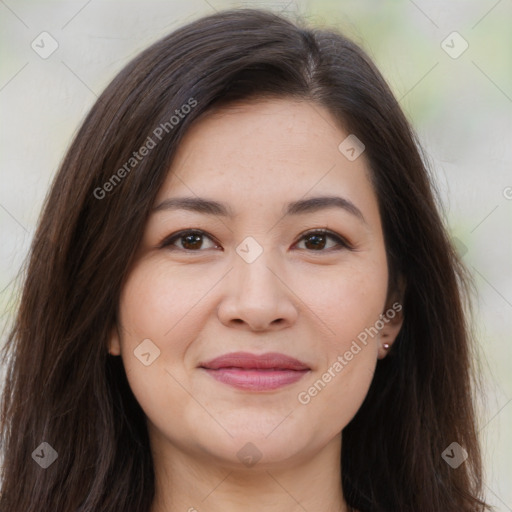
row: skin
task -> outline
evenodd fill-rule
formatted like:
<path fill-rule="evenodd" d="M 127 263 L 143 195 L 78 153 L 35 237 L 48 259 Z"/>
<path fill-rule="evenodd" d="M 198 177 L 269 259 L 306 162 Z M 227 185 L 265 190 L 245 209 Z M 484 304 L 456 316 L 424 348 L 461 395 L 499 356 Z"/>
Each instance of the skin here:
<path fill-rule="evenodd" d="M 349 348 L 358 335 L 377 321 L 397 297 L 388 296 L 387 260 L 377 199 L 368 178 L 369 168 L 364 154 L 350 162 L 337 148 L 349 133 L 342 130 L 325 108 L 311 102 L 286 99 L 268 99 L 237 104 L 215 111 L 193 125 L 184 138 L 155 205 L 169 198 L 197 196 L 225 203 L 235 212 L 233 218 L 182 210 L 158 210 L 150 216 L 134 264 L 123 287 L 119 307 L 119 322 L 110 339 L 110 353 L 121 356 L 131 388 L 146 415 L 156 473 L 156 496 L 151 512 L 205 511 L 214 512 L 248 511 L 287 512 L 299 510 L 335 512 L 347 510 L 341 487 L 340 454 L 343 428 L 351 421 L 367 394 L 378 359 L 386 356 L 382 343 L 392 344 L 402 324 L 401 313 L 387 323 L 335 376 L 305 405 L 298 400 L 298 394 L 308 390 Z M 198 364 L 233 351 L 285 353 L 304 362 L 312 369 L 299 381 L 272 391 L 244 391 L 214 380 Z M 333 207 L 303 214 L 282 216 L 287 202 L 323 195 L 338 195 L 351 201 L 362 213 L 364 221 L 344 209 Z M 143 339 L 151 339 L 161 354 L 147 367 L 133 353 Z M 254 238 L 264 251 L 250 264 L 235 251 L 247 236 Z M 349 241 L 353 250 L 337 245 L 336 240 L 320 235 L 319 248 L 304 233 L 325 227 Z M 171 246 L 161 247 L 161 241 L 186 228 L 205 231 L 198 244 L 178 237 Z M 245 448 L 262 459 L 249 468 L 236 454 L 249 442 L 257 448 Z"/>

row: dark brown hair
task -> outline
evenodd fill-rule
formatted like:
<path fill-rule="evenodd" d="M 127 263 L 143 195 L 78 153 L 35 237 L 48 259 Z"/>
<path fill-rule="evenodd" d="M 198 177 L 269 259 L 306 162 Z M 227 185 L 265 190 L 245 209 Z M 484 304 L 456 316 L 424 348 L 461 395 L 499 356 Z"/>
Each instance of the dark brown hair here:
<path fill-rule="evenodd" d="M 333 30 L 312 29 L 269 12 L 246 9 L 221 12 L 195 21 L 156 42 L 133 60 L 111 82 L 91 110 L 71 144 L 52 185 L 33 242 L 15 323 L 3 351 L 6 372 L 0 431 L 4 462 L 0 512 L 88 512 L 149 511 L 154 494 L 154 474 L 144 414 L 128 385 L 121 358 L 109 356 L 106 344 L 115 321 L 120 292 L 157 193 L 166 176 L 178 145 L 188 127 L 216 106 L 239 100 L 267 97 L 289 97 L 311 101 L 326 107 L 343 127 L 363 141 L 379 203 L 391 276 L 405 280 L 404 325 L 388 357 L 378 362 L 372 385 L 362 407 L 343 432 L 342 484 L 347 503 L 362 512 L 455 512 L 488 510 L 482 500 L 481 457 L 476 433 L 473 397 L 473 353 L 465 303 L 467 278 L 442 222 L 430 179 L 411 128 L 386 83 L 366 54 L 355 44 Z M 442 459 L 441 454 L 454 440 L 467 450 L 469 458 L 455 470 Z M 58 452 L 58 459 L 44 471 L 30 456 L 44 440 Z M 134 163 L 131 157 L 163 125 L 162 141 Z"/>

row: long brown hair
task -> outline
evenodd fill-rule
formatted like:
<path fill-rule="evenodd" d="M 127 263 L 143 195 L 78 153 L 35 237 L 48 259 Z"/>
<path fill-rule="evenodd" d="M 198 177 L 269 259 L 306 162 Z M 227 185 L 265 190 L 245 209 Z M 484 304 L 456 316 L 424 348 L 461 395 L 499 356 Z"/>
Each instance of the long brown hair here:
<path fill-rule="evenodd" d="M 6 372 L 1 415 L 1 440 L 4 460 L 0 502 L 0 512 L 86 512 L 149 511 L 154 495 L 154 474 L 144 414 L 130 390 L 121 359 L 108 355 L 106 342 L 115 323 L 120 292 L 157 193 L 169 169 L 179 143 L 190 124 L 216 106 L 237 100 L 270 96 L 302 98 L 325 106 L 344 128 L 364 142 L 379 205 L 391 274 L 390 289 L 400 275 L 406 285 L 403 301 L 404 325 L 388 357 L 378 362 L 371 388 L 360 410 L 343 431 L 341 460 L 343 492 L 349 505 L 363 512 L 441 512 L 482 511 L 489 509 L 482 500 L 481 456 L 476 433 L 473 397 L 473 354 L 465 304 L 467 277 L 443 225 L 429 176 L 413 133 L 389 87 L 362 49 L 336 31 L 312 29 L 262 10 L 242 9 L 225 11 L 195 21 L 166 36 L 141 53 L 116 76 L 93 107 L 75 137 L 51 186 L 32 245 L 18 311 L 3 353 Z M 46 441 L 59 455 L 53 464 L 43 470 L 32 458 L 33 451 Z M 455 441 L 469 454 L 467 460 L 455 469 L 441 455 Z M 137 150 L 150 147 L 148 136 L 155 142 L 143 158 Z"/>

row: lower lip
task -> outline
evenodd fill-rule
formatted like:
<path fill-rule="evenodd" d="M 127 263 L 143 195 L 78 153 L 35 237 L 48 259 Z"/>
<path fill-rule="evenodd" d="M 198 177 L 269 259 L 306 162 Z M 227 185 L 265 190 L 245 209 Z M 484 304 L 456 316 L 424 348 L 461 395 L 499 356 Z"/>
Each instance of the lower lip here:
<path fill-rule="evenodd" d="M 234 369 L 222 368 L 217 370 L 209 369 L 205 369 L 212 377 L 219 381 L 239 389 L 256 391 L 273 390 L 296 382 L 302 378 L 309 370 L 295 371 L 297 370 L 272 370 L 250 369 L 246 370 L 240 369 Z"/>

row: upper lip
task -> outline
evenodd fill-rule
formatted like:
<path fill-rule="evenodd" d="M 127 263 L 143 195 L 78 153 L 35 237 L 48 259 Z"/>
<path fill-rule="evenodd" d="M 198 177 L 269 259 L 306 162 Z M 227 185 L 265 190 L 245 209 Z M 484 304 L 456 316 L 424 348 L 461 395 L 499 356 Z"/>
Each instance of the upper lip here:
<path fill-rule="evenodd" d="M 292 357 L 279 353 L 267 353 L 259 355 L 253 354 L 246 352 L 233 352 L 235 353 L 224 354 L 209 361 L 198 365 L 203 368 L 216 370 L 222 368 L 262 369 L 289 370 L 301 371 L 310 369 L 306 364 Z"/>

